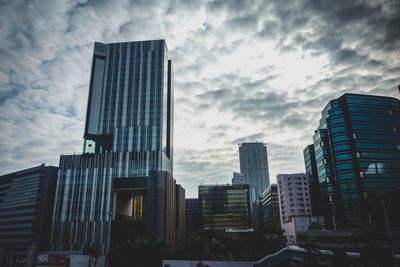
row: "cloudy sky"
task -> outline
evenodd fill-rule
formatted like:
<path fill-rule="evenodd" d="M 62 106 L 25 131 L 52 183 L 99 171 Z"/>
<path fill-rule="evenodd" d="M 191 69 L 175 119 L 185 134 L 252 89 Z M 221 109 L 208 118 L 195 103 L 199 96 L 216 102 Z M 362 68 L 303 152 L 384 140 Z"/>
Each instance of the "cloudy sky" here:
<path fill-rule="evenodd" d="M 268 143 L 271 180 L 275 181 L 276 173 L 304 172 L 302 149 L 312 141 L 313 132 L 317 126 L 321 111 L 328 101 L 347 92 L 376 94 L 399 97 L 397 86 L 400 82 L 400 2 L 396 0 L 381 1 L 321 0 L 278 0 L 274 1 L 228 0 L 224 1 L 156 0 L 123 1 L 85 0 L 56 1 L 52 0 L 0 1 L 0 175 L 43 163 L 57 165 L 60 153 L 79 153 L 82 148 L 90 69 L 94 41 L 113 42 L 155 39 L 166 39 L 175 68 L 175 130 L 174 177 L 186 188 L 189 198 L 197 195 L 197 185 L 201 183 L 229 183 L 233 171 L 238 171 L 238 143 L 246 141 L 260 141 Z"/>

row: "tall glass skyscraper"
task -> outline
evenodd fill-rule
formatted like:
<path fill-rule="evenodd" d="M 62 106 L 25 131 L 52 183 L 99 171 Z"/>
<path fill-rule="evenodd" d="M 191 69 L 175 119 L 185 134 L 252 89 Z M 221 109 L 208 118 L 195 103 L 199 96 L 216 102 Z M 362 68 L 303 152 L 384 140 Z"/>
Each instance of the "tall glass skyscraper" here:
<path fill-rule="evenodd" d="M 314 135 L 315 157 L 321 193 L 326 209 L 326 223 L 333 228 L 347 228 L 362 224 L 370 228 L 380 230 L 392 230 L 400 227 L 400 220 L 397 206 L 400 200 L 400 101 L 394 98 L 379 96 L 352 94 L 346 94 L 337 99 L 331 100 L 323 110 L 319 126 Z"/>
<path fill-rule="evenodd" d="M 172 174 L 173 124 L 173 85 L 172 64 L 168 57 L 168 50 L 164 40 L 150 41 L 119 43 L 109 44 L 95 43 L 88 105 L 85 131 L 84 153 L 103 153 L 107 152 L 124 153 L 131 153 L 133 166 L 128 166 L 130 176 L 141 175 L 146 175 L 149 169 L 165 170 Z"/>
<path fill-rule="evenodd" d="M 112 243 L 123 242 L 119 239 L 135 240 L 141 238 L 165 240 L 173 249 L 179 236 L 183 236 L 183 232 L 175 238 L 175 233 L 184 229 L 184 225 L 177 227 L 176 218 L 182 217 L 175 212 L 184 212 L 184 208 L 176 209 L 176 190 L 181 198 L 184 194 L 184 189 L 176 185 L 172 176 L 173 170 L 173 73 L 171 60 L 168 59 L 168 50 L 164 40 L 146 41 L 107 44 L 95 43 L 90 81 L 89 95 L 84 139 L 83 154 L 61 156 L 53 219 L 51 241 L 51 250 L 80 250 L 89 245 L 94 247 L 101 255 L 106 255 Z"/>
<path fill-rule="evenodd" d="M 250 187 L 250 197 L 251 203 L 254 203 L 259 195 L 266 190 L 270 183 L 269 176 L 268 160 L 267 149 L 266 144 L 258 142 L 250 142 L 248 143 L 243 143 L 239 145 L 240 172 L 244 175 Z"/>

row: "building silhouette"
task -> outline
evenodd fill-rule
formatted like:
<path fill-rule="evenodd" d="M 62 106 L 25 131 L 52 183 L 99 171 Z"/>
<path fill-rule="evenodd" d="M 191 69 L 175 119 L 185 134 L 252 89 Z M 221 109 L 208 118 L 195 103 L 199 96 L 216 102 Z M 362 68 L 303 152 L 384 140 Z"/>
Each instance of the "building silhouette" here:
<path fill-rule="evenodd" d="M 315 158 L 315 154 L 314 145 L 309 145 L 304 148 L 303 153 L 305 165 L 306 174 L 309 184 L 310 197 L 311 201 L 312 215 L 317 216 L 323 216 L 323 210 L 324 206 L 321 202 L 321 198 L 319 185 L 317 167 Z"/>
<path fill-rule="evenodd" d="M 235 172 L 233 172 L 233 176 L 231 180 L 232 182 L 232 184 L 248 184 L 248 182 L 246 178 L 243 174 Z"/>
<path fill-rule="evenodd" d="M 379 96 L 355 94 L 345 94 L 339 98 L 331 100 L 323 110 L 319 126 L 313 137 L 318 178 L 327 227 L 335 229 L 344 229 L 366 227 L 372 229 L 384 231 L 391 231 L 400 227 L 400 220 L 397 206 L 400 200 L 400 101 L 394 98 Z"/>
<path fill-rule="evenodd" d="M 47 250 L 49 243 L 50 230 L 49 226 L 51 222 L 58 168 L 51 166 L 47 166 L 43 165 L 0 176 L 0 266 L 6 267 L 23 266 L 33 266 L 36 262 L 36 256 L 39 251 Z"/>
<path fill-rule="evenodd" d="M 279 200 L 277 184 L 271 184 L 261 195 L 259 199 L 260 210 L 261 228 L 263 230 L 271 231 L 276 230 L 281 228 L 280 217 Z"/>
<path fill-rule="evenodd" d="M 186 236 L 189 236 L 188 237 L 193 233 L 194 233 L 198 232 L 201 228 L 201 213 L 199 199 L 197 198 L 187 198 L 185 201 L 185 216 L 186 224 L 185 222 L 186 230 Z"/>
<path fill-rule="evenodd" d="M 164 40 L 104 44 L 96 42 L 94 47 L 84 139 L 83 154 L 61 155 L 51 237 L 51 251 L 66 251 L 81 250 L 86 246 L 94 247 L 100 255 L 105 255 L 113 245 L 122 243 L 126 240 L 134 241 L 142 239 L 163 240 L 172 248 L 181 241 L 184 233 L 184 203 L 182 204 L 184 189 L 177 186 L 173 176 L 173 77 L 172 62 L 168 58 L 168 50 Z"/>

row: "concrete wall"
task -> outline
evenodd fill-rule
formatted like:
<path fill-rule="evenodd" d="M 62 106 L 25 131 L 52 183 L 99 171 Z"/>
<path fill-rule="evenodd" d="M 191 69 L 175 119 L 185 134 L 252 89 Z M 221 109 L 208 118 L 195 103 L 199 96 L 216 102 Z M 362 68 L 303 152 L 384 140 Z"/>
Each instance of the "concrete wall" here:
<path fill-rule="evenodd" d="M 132 213 L 133 197 L 131 193 L 129 192 L 117 192 L 116 197 L 116 202 L 117 200 L 116 207 L 116 214 L 119 215 L 128 216 L 132 217 Z"/>

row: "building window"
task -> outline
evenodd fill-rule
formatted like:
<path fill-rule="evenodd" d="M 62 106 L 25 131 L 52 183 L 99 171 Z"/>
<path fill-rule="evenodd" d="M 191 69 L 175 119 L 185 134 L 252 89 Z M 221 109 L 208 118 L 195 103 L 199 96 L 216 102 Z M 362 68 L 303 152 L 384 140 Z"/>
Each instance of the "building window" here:
<path fill-rule="evenodd" d="M 133 209 L 132 207 L 133 220 L 142 220 L 143 218 L 143 196 L 134 196 L 133 199 Z"/>

